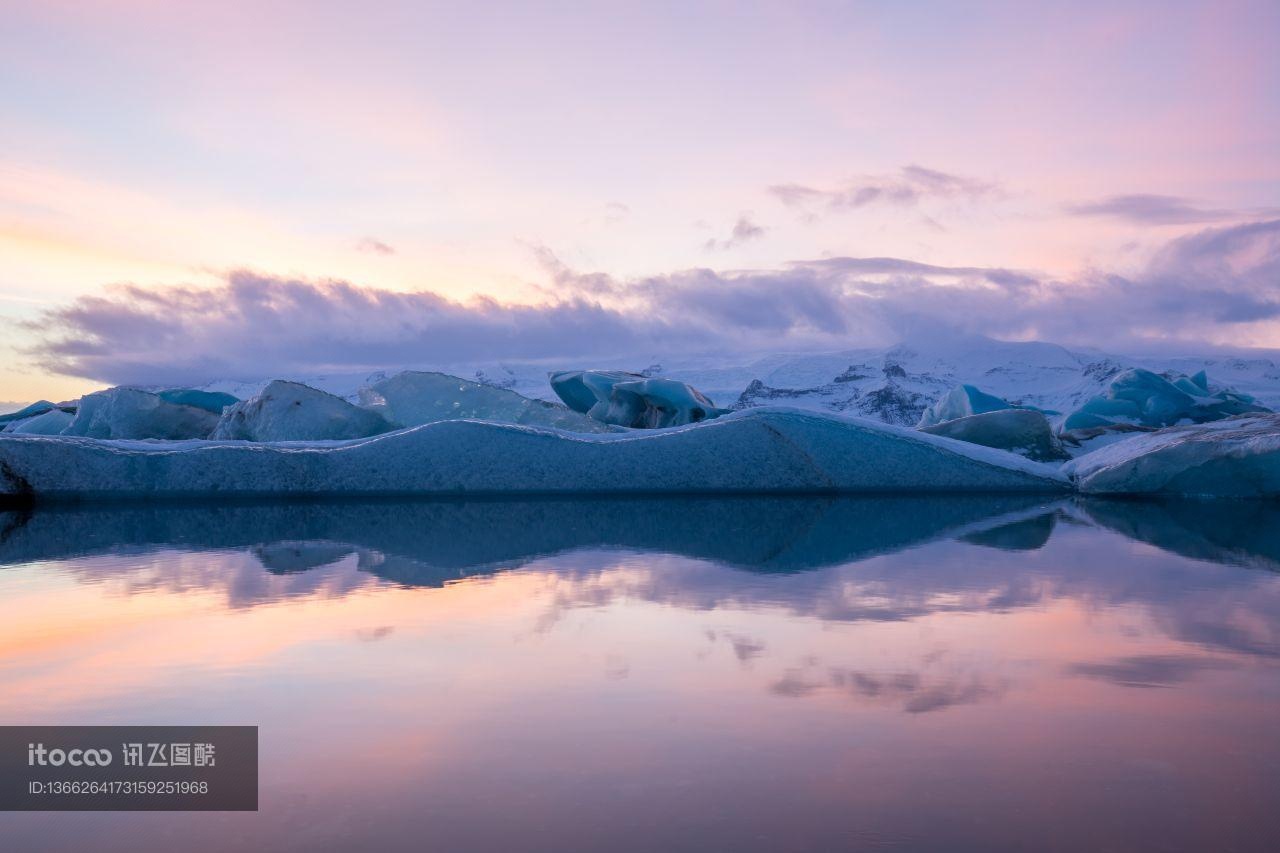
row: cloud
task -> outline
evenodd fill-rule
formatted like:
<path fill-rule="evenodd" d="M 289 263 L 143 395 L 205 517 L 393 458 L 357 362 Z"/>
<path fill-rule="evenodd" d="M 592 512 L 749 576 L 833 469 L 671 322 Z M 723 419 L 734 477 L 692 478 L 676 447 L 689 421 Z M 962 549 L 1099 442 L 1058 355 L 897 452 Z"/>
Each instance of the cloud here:
<path fill-rule="evenodd" d="M 383 255 L 389 255 L 394 254 L 396 250 L 391 246 L 383 242 L 372 237 L 365 237 L 358 242 L 356 247 L 358 251 L 368 252 Z"/>
<path fill-rule="evenodd" d="M 1253 218 L 1276 216 L 1280 212 L 1275 209 L 1238 210 L 1220 209 L 1207 209 L 1197 206 L 1193 200 L 1175 196 L 1148 194 L 1114 195 L 1098 200 L 1067 205 L 1065 211 L 1076 216 L 1110 217 L 1141 225 L 1203 224 Z"/>
<path fill-rule="evenodd" d="M 1168 242 L 1139 274 L 1127 276 L 1097 272 L 1064 281 L 999 267 L 941 266 L 894 258 L 831 258 L 793 262 L 774 269 L 729 271 L 698 268 L 632 280 L 569 269 L 545 249 L 538 252 L 549 280 L 544 304 L 505 304 L 485 298 L 462 303 L 431 292 L 399 293 L 338 281 L 306 281 L 236 270 L 216 287 L 118 285 L 48 312 L 25 325 L 40 338 L 28 354 L 49 371 L 114 383 L 185 383 L 218 378 L 243 378 L 511 359 L 570 361 L 622 355 L 700 355 L 881 345 L 940 334 L 981 335 L 1130 350 L 1160 346 L 1205 346 L 1207 341 L 1239 342 L 1243 331 L 1275 336 L 1280 314 L 1280 219 L 1206 230 Z"/>
<path fill-rule="evenodd" d="M 922 671 L 906 671 L 890 673 L 876 673 L 832 666 L 824 678 L 811 674 L 810 668 L 789 668 L 767 688 L 772 694 L 789 698 L 800 698 L 833 691 L 847 694 L 860 702 L 895 706 L 910 714 L 920 714 L 1001 698 L 1008 688 L 1007 682 L 978 674 L 934 676 Z"/>
<path fill-rule="evenodd" d="M 964 177 L 916 165 L 907 165 L 894 175 L 864 176 L 835 189 L 822 189 L 800 184 L 781 184 L 768 187 L 767 191 L 785 205 L 801 212 L 806 219 L 817 219 L 822 212 L 836 212 L 857 209 L 873 205 L 912 207 L 931 199 L 976 201 L 998 195 L 1000 190 L 996 184 Z"/>
<path fill-rule="evenodd" d="M 736 222 L 729 237 L 723 240 L 708 239 L 703 247 L 708 250 L 729 250 L 745 243 L 760 239 L 765 234 L 767 229 L 753 222 L 748 215 L 742 215 Z"/>
<path fill-rule="evenodd" d="M 624 220 L 630 215 L 631 211 L 628 206 L 619 202 L 610 202 L 605 205 L 604 223 L 609 224 L 615 224 Z"/>
<path fill-rule="evenodd" d="M 1171 687 L 1186 681 L 1203 671 L 1232 666 L 1231 662 L 1216 659 L 1183 655 L 1143 655 L 1098 662 L 1083 662 L 1072 665 L 1068 670 L 1072 674 L 1130 687 L 1148 688 Z"/>

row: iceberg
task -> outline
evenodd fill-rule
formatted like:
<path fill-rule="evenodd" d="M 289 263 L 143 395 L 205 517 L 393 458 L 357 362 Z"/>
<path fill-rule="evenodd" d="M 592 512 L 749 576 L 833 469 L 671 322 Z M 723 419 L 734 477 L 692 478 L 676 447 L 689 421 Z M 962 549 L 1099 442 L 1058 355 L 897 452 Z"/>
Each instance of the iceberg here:
<path fill-rule="evenodd" d="M 61 434 L 70 426 L 74 419 L 74 415 L 59 408 L 53 408 L 31 418 L 6 424 L 3 431 L 18 434 L 55 435 Z"/>
<path fill-rule="evenodd" d="M 239 402 L 239 398 L 223 392 L 213 392 L 196 389 L 168 389 L 157 392 L 158 396 L 169 402 L 200 408 L 220 416 L 224 409 Z"/>
<path fill-rule="evenodd" d="M 1162 428 L 1181 423 L 1202 423 L 1242 414 L 1269 411 L 1250 396 L 1224 389 L 1214 393 L 1210 391 L 1208 380 L 1203 370 L 1191 377 L 1174 374 L 1169 378 L 1141 368 L 1133 368 L 1119 373 L 1112 379 L 1103 393 L 1089 399 L 1079 408 L 1067 416 L 1062 426 L 1063 431 L 1078 431 L 1126 425 L 1144 428 Z"/>
<path fill-rule="evenodd" d="M 0 415 L 0 424 L 5 424 L 28 419 L 47 412 L 58 407 L 55 404 L 46 400 L 41 400 L 16 411 Z"/>
<path fill-rule="evenodd" d="M 576 432 L 602 432 L 606 429 L 599 423 L 563 406 L 526 397 L 514 391 L 482 384 L 442 373 L 406 371 L 358 390 L 360 406 L 379 413 L 398 427 L 416 426 L 447 420 L 472 419 L 558 428 Z"/>
<path fill-rule="evenodd" d="M 257 442 L 321 440 L 343 440 L 368 437 L 394 429 L 381 414 L 358 407 L 336 396 L 303 384 L 281 380 L 271 381 L 258 395 L 225 408 L 209 438 L 217 440 L 244 440 Z"/>
<path fill-rule="evenodd" d="M 617 371 L 568 371 L 551 374 L 550 379 L 553 390 L 570 406 L 599 422 L 632 428 L 651 429 L 685 425 L 719 417 L 730 410 L 715 407 L 710 399 L 688 384 L 664 378 L 653 378 Z M 582 408 L 589 402 L 588 395 L 594 400 L 586 409 Z"/>
<path fill-rule="evenodd" d="M 1280 497 L 1280 414 L 1238 416 L 1202 424 L 1174 427 L 1155 432 L 1137 434 L 1083 455 L 1063 466 L 1063 472 L 1074 479 L 1079 490 L 1087 494 L 1170 495 L 1221 497 Z"/>
<path fill-rule="evenodd" d="M 936 425 L 944 422 L 986 413 L 1016 408 L 1004 399 L 984 392 L 972 385 L 963 384 L 955 387 L 925 410 L 918 423 L 919 428 Z"/>
<path fill-rule="evenodd" d="M 263 443 L 192 441 L 166 444 L 14 435 L 0 435 L 0 494 L 19 499 L 112 499 L 126 496 L 161 499 L 178 496 L 391 495 L 640 494 L 669 493 L 1006 492 L 1056 493 L 1069 490 L 1070 483 L 1057 469 L 1004 452 L 872 421 L 783 408 L 757 408 L 686 426 L 647 432 L 581 434 L 545 428 L 467 420 L 444 421 L 343 443 Z"/>
<path fill-rule="evenodd" d="M 170 402 L 153 393 L 131 388 L 117 387 L 81 397 L 75 417 L 62 434 L 103 439 L 154 439 L 177 440 L 207 437 L 217 423 L 217 416 L 203 409 Z"/>
<path fill-rule="evenodd" d="M 645 375 L 626 371 L 576 370 L 555 372 L 549 374 L 549 382 L 553 390 L 565 404 L 575 411 L 586 414 L 599 402 L 607 401 L 615 384 L 646 379 Z"/>
<path fill-rule="evenodd" d="M 1039 462 L 1062 461 L 1070 458 L 1054 432 L 1048 418 L 1039 411 L 1020 409 L 1005 409 L 967 416 L 920 428 L 922 432 L 1012 452 Z"/>

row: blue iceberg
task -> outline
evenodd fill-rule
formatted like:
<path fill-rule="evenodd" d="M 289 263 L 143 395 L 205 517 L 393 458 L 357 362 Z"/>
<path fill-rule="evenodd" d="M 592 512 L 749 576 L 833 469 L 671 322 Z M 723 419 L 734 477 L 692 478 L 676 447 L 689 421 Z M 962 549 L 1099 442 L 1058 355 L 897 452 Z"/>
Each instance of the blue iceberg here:
<path fill-rule="evenodd" d="M 53 409 L 57 408 L 55 404 L 46 400 L 41 400 L 16 411 L 0 415 L 0 424 L 5 424 L 28 419 L 45 413 Z"/>
<path fill-rule="evenodd" d="M 398 427 L 408 427 L 448 420 L 471 419 L 559 428 L 579 432 L 605 432 L 607 427 L 570 408 L 540 400 L 531 399 L 511 390 L 499 388 L 436 372 L 405 371 L 359 390 L 358 397 L 362 406 L 381 415 Z"/>
<path fill-rule="evenodd" d="M 872 421 L 789 409 L 758 408 L 691 425 L 655 431 L 594 434 L 472 420 L 444 421 L 348 442 L 262 443 L 199 441 L 159 443 L 0 435 L 0 495 L 26 499 L 204 496 L 369 495 L 449 495 L 866 492 L 1064 492 L 1071 484 L 1057 469 L 1004 452 Z"/>
<path fill-rule="evenodd" d="M 1012 452 L 1040 462 L 1062 461 L 1069 458 L 1046 416 L 1038 411 L 1023 409 L 1004 409 L 966 416 L 919 428 L 924 432 Z"/>
<path fill-rule="evenodd" d="M 144 439 L 177 440 L 208 437 L 218 421 L 218 416 L 204 409 L 170 402 L 156 394 L 132 388 L 119 387 L 86 395 L 80 399 L 74 419 L 61 434 L 102 439 Z"/>
<path fill-rule="evenodd" d="M 1280 415 L 1266 414 L 1233 417 L 1195 425 L 1186 425 L 1135 435 L 1088 453 L 1063 466 L 1063 472 L 1074 479 L 1079 490 L 1087 494 L 1168 495 L 1214 497 L 1280 497 Z"/>
<path fill-rule="evenodd" d="M 568 371 L 551 374 L 550 380 L 553 390 L 571 407 L 602 423 L 638 429 L 654 429 L 685 425 L 719 417 L 730 410 L 717 407 L 701 392 L 686 383 L 664 378 L 653 378 L 617 371 Z"/>
<path fill-rule="evenodd" d="M 975 415 L 1018 408 L 1002 398 L 983 392 L 975 386 L 968 384 L 962 384 L 954 388 L 926 409 L 922 415 L 917 426 L 921 428 Z"/>
<path fill-rule="evenodd" d="M 16 434 L 52 435 L 60 435 L 72 424 L 75 415 L 59 408 L 53 408 L 35 416 L 23 420 L 13 421 L 5 425 L 3 431 Z"/>
<path fill-rule="evenodd" d="M 1145 428 L 1162 428 L 1181 423 L 1203 423 L 1237 415 L 1270 411 L 1248 396 L 1224 388 L 1214 393 L 1203 370 L 1191 377 L 1180 375 L 1163 376 L 1140 367 L 1117 373 L 1103 393 L 1088 400 L 1078 409 L 1067 416 L 1061 428 L 1065 431 L 1102 429 L 1124 425 Z"/>
<path fill-rule="evenodd" d="M 224 409 L 239 402 L 239 398 L 223 392 L 213 392 L 196 389 L 179 388 L 157 391 L 158 396 L 169 402 L 200 408 L 220 416 Z"/>
<path fill-rule="evenodd" d="M 368 437 L 389 431 L 394 428 L 380 414 L 358 407 L 336 396 L 300 383 L 276 380 L 271 382 L 257 395 L 227 408 L 212 431 L 210 438 L 261 442 L 276 441 L 343 440 Z"/>

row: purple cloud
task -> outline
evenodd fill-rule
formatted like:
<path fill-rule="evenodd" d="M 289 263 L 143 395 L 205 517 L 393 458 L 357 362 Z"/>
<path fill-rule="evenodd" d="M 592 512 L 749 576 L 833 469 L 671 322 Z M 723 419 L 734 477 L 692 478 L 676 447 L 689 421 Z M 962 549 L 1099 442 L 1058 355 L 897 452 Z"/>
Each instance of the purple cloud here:
<path fill-rule="evenodd" d="M 766 233 L 766 229 L 752 221 L 748 215 L 743 215 L 738 218 L 728 238 L 723 240 L 708 239 L 703 247 L 708 250 L 729 250 L 745 243 L 760 239 Z"/>
<path fill-rule="evenodd" d="M 876 204 L 903 206 L 915 206 L 928 199 L 960 199 L 974 201 L 999 194 L 997 185 L 916 165 L 909 165 L 901 168 L 897 174 L 885 176 L 866 176 L 834 189 L 822 189 L 800 184 L 781 184 L 768 187 L 767 191 L 785 205 L 802 212 L 806 219 L 818 218 L 819 211 L 832 212 L 856 209 Z"/>
<path fill-rule="evenodd" d="M 1244 210 L 1210 209 L 1198 207 L 1192 200 L 1175 196 L 1148 194 L 1130 194 L 1113 196 L 1093 201 L 1066 205 L 1066 211 L 1075 216 L 1110 217 L 1141 225 L 1200 224 L 1220 222 L 1250 218 L 1269 217 L 1277 215 L 1277 209 Z"/>
<path fill-rule="evenodd" d="M 182 382 L 507 359 L 567 361 L 622 355 L 745 353 L 773 350 L 839 349 L 949 333 L 1046 340 L 1118 350 L 1167 345 L 1202 346 L 1209 336 L 1227 340 L 1241 325 L 1280 318 L 1280 225 L 1280 219 L 1206 230 L 1176 239 L 1159 251 L 1141 274 L 1129 277 L 1099 273 L 1060 281 L 1002 268 L 937 266 L 895 258 L 833 258 L 790 263 L 778 269 L 728 272 L 699 268 L 633 280 L 571 270 L 543 249 L 540 255 L 550 280 L 547 305 L 508 305 L 484 298 L 464 304 L 431 292 L 399 293 L 334 281 L 302 281 L 237 271 L 215 288 L 117 286 L 50 312 L 30 325 L 43 339 L 30 353 L 46 370 L 109 382 Z"/>

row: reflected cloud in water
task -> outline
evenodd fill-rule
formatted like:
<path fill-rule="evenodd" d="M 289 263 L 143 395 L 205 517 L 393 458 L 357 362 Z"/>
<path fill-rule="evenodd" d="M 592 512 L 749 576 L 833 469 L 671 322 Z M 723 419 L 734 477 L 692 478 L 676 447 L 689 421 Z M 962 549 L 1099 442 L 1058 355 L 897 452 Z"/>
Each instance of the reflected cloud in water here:
<path fill-rule="evenodd" d="M 199 828 L 193 849 L 224 849 L 229 838 L 252 838 L 265 848 L 406 847 L 427 836 L 446 849 L 840 849 L 852 838 L 919 849 L 1019 849 L 1050 837 L 1057 849 L 1165 847 L 1251 849 L 1277 825 L 1272 800 L 1280 743 L 1271 732 L 1280 684 L 1280 506 L 1261 504 L 1159 504 L 972 495 L 947 497 L 328 503 L 201 506 L 58 507 L 0 518 L 0 721 L 185 719 L 261 723 L 265 748 L 261 818 L 190 817 L 156 827 Z M 76 831 L 122 850 L 137 842 L 127 823 L 86 822 Z M 50 829 L 41 816 L 23 816 L 11 824 L 14 841 L 32 843 Z"/>
<path fill-rule="evenodd" d="M 945 612 L 997 612 L 1039 606 L 1052 597 L 1070 597 L 1095 606 L 1146 605 L 1172 636 L 1205 646 L 1257 656 L 1280 657 L 1280 596 L 1271 578 L 1280 570 L 1280 506 L 1261 502 L 1156 503 L 1005 496 L 977 497 L 759 498 L 564 501 L 390 502 L 190 506 L 69 507 L 0 515 L 0 567 L 56 561 L 84 582 L 111 582 L 126 594 L 153 589 L 218 591 L 232 608 L 243 608 L 291 597 L 347 595 L 383 581 L 406 587 L 429 587 L 516 570 L 550 574 L 554 589 L 544 628 L 566 609 L 605 606 L 623 597 L 695 609 L 771 606 L 832 622 L 902 621 Z M 1053 537 L 1084 527 L 1118 533 L 1130 543 L 1120 563 L 1115 543 L 1094 535 L 1072 536 L 1072 547 L 1045 561 L 1040 553 Z M 759 654 L 752 639 L 732 640 L 742 661 Z M 1139 544 L 1187 557 L 1196 562 L 1161 560 Z M 1204 570 L 1198 563 L 1243 567 L 1254 571 Z M 908 560 L 893 558 L 909 550 L 923 552 Z M 194 557 L 219 552 L 217 561 Z"/>

